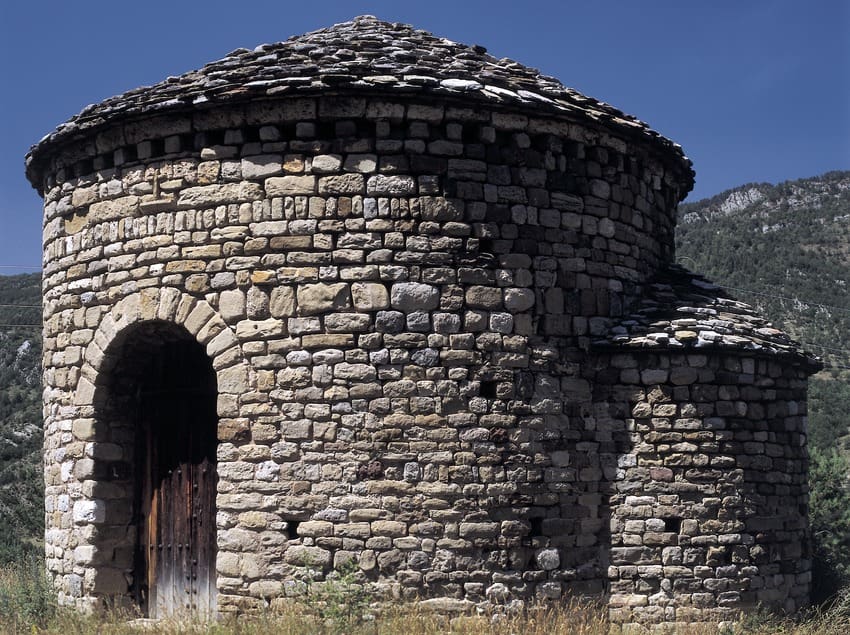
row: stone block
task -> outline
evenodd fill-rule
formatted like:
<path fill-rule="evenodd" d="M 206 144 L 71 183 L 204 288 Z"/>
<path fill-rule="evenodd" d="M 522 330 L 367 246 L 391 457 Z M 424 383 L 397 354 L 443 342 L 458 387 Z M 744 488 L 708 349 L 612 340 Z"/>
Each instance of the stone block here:
<path fill-rule="evenodd" d="M 345 283 L 317 284 L 298 285 L 297 290 L 297 298 L 298 314 L 303 315 L 313 315 L 335 311 L 350 307 L 351 297 L 349 285 Z"/>
<path fill-rule="evenodd" d="M 300 545 L 292 545 L 287 547 L 284 553 L 284 560 L 287 564 L 314 568 L 325 569 L 330 567 L 332 560 L 332 555 L 331 551 L 317 547 L 304 546 Z"/>
<path fill-rule="evenodd" d="M 138 215 L 140 199 L 136 196 L 127 196 L 90 204 L 87 217 L 90 224 L 101 223 L 128 217 L 132 217 Z"/>
<path fill-rule="evenodd" d="M 503 291 L 504 297 L 504 303 L 505 309 L 513 313 L 523 312 L 528 310 L 535 304 L 535 295 L 533 289 L 523 288 L 508 288 Z"/>
<path fill-rule="evenodd" d="M 73 508 L 73 519 L 76 524 L 100 524 L 104 522 L 106 515 L 106 505 L 104 501 L 96 499 L 94 500 L 80 500 L 75 502 Z"/>
<path fill-rule="evenodd" d="M 271 177 L 265 180 L 265 185 L 264 187 L 266 195 L 270 197 L 281 196 L 287 196 L 310 195 L 316 193 L 317 177 L 310 175 L 287 175 L 280 177 Z"/>
<path fill-rule="evenodd" d="M 499 310 L 503 308 L 503 296 L 501 288 L 477 285 L 473 285 L 468 288 L 465 293 L 465 300 L 468 307 L 492 310 Z"/>
<path fill-rule="evenodd" d="M 221 393 L 238 395 L 247 392 L 249 388 L 248 379 L 248 367 L 241 365 L 231 367 L 222 370 L 217 373 L 218 390 Z"/>
<path fill-rule="evenodd" d="M 237 338 L 242 341 L 249 340 L 255 340 L 284 335 L 286 332 L 286 326 L 283 320 L 271 318 L 263 320 L 242 320 L 237 323 L 235 333 Z"/>
<path fill-rule="evenodd" d="M 311 163 L 311 168 L 314 173 L 329 173 L 338 172 L 342 164 L 342 157 L 339 155 L 318 155 L 313 157 Z"/>
<path fill-rule="evenodd" d="M 241 173 L 243 178 L 250 180 L 257 180 L 283 173 L 282 162 L 282 155 L 276 154 L 268 155 L 255 155 L 241 159 Z"/>
<path fill-rule="evenodd" d="M 365 194 L 365 180 L 362 174 L 351 173 L 331 176 L 320 177 L 318 183 L 318 190 L 319 194 L 340 195 Z"/>
<path fill-rule="evenodd" d="M 375 172 L 377 165 L 377 157 L 373 154 L 349 154 L 346 158 L 343 168 L 347 172 L 370 173 Z"/>
<path fill-rule="evenodd" d="M 275 318 L 292 317 L 295 313 L 295 291 L 290 287 L 279 286 L 272 289 L 269 302 L 269 311 L 271 316 Z"/>
<path fill-rule="evenodd" d="M 391 303 L 392 307 L 406 313 L 417 311 L 429 311 L 438 308 L 440 295 L 439 290 L 436 286 L 418 283 L 396 283 L 392 285 L 391 294 Z"/>
<path fill-rule="evenodd" d="M 389 294 L 385 285 L 380 283 L 360 282 L 353 282 L 351 285 L 351 294 L 354 306 L 357 310 L 366 311 L 375 311 L 385 309 L 390 306 L 390 301 Z"/>
<path fill-rule="evenodd" d="M 494 538 L 498 536 L 499 532 L 499 523 L 493 522 L 468 522 L 459 524 L 459 535 L 463 538 Z"/>
<path fill-rule="evenodd" d="M 366 185 L 366 191 L 369 196 L 405 196 L 414 194 L 416 190 L 416 182 L 413 177 L 407 176 L 383 175 L 376 175 L 369 178 Z"/>
<path fill-rule="evenodd" d="M 262 189 L 258 183 L 244 182 L 199 186 L 186 188 L 180 192 L 177 202 L 177 209 L 202 209 L 222 205 L 249 202 L 262 198 Z"/>

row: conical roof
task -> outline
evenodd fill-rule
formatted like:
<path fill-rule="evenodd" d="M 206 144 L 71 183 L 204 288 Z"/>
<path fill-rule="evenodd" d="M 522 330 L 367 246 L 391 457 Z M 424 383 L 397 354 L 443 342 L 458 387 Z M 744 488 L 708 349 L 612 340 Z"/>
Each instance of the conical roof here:
<path fill-rule="evenodd" d="M 214 105 L 291 95 L 348 92 L 352 91 L 446 95 L 566 115 L 578 120 L 598 122 L 629 137 L 643 136 L 662 148 L 673 159 L 681 163 L 688 191 L 692 183 L 691 164 L 678 146 L 633 117 L 609 105 L 567 88 L 559 81 L 512 60 L 489 55 L 483 47 L 460 44 L 404 24 L 384 22 L 370 15 L 361 17 L 273 44 L 260 45 L 253 50 L 237 49 L 221 59 L 198 69 L 147 87 L 141 87 L 91 105 L 52 132 L 31 149 L 27 157 L 29 179 L 38 182 L 32 167 L 47 149 L 120 119 L 132 119 L 151 114 L 208 108 Z"/>

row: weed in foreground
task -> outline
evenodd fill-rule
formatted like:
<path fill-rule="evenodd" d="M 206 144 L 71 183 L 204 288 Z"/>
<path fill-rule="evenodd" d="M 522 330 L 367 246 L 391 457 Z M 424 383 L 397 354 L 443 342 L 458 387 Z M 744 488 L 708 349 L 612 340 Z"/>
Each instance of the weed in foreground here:
<path fill-rule="evenodd" d="M 36 557 L 27 557 L 20 561 L 0 568 L 0 627 L 9 632 L 22 632 L 45 628 L 56 615 L 56 602 L 53 590 L 45 574 L 42 560 Z"/>

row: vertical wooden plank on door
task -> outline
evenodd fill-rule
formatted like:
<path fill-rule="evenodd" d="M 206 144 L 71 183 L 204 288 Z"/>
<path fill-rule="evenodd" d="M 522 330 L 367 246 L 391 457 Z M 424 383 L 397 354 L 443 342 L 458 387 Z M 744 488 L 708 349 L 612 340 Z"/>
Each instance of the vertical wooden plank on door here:
<path fill-rule="evenodd" d="M 180 435 L 174 444 L 179 446 L 180 457 L 177 469 L 180 482 L 180 508 L 175 517 L 175 532 L 178 540 L 179 558 L 178 578 L 175 585 L 179 600 L 179 612 L 188 614 L 192 612 L 192 595 L 191 562 L 195 547 L 190 522 L 192 494 L 191 464 L 192 424 L 192 408 L 191 397 L 178 395 L 179 403 L 174 403 L 174 410 L 180 417 L 174 430 L 179 430 Z"/>
<path fill-rule="evenodd" d="M 214 542 L 215 532 L 215 497 L 216 487 L 214 467 L 215 438 L 206 431 L 195 436 L 195 459 L 193 463 L 193 471 L 196 481 L 193 491 L 195 499 L 193 503 L 193 520 L 195 527 L 193 534 L 197 540 L 194 576 L 198 610 L 201 615 L 213 617 L 215 609 L 215 546 Z M 208 415 L 209 406 L 202 406 L 198 411 Z"/>
<path fill-rule="evenodd" d="M 150 423 L 151 412 L 143 410 L 142 433 L 144 440 L 143 449 L 144 453 L 141 480 L 141 510 L 143 522 L 138 530 L 144 538 L 143 549 L 141 560 L 144 567 L 144 585 L 140 592 L 143 602 L 142 609 L 147 615 L 151 611 L 156 611 L 157 602 L 156 575 L 157 568 L 161 558 L 161 537 L 158 531 L 158 516 L 160 501 L 159 492 L 156 486 L 155 473 L 157 462 L 156 446 Z"/>
<path fill-rule="evenodd" d="M 164 426 L 158 426 L 157 439 L 164 460 L 160 468 L 161 475 L 160 486 L 162 505 L 159 516 L 160 531 L 163 537 L 163 557 L 161 565 L 158 569 L 157 582 L 159 593 L 162 597 L 161 612 L 157 617 L 164 617 L 173 614 L 173 580 L 174 556 L 172 547 L 173 543 L 173 511 L 174 499 L 170 444 L 164 444 L 162 439 Z"/>

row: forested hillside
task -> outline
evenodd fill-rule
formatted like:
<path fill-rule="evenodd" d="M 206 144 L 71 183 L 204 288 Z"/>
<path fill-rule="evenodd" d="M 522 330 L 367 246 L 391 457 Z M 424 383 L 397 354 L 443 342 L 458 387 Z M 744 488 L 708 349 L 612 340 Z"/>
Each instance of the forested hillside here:
<path fill-rule="evenodd" d="M 40 273 L 14 276 L 0 276 L 0 563 L 17 557 L 22 553 L 37 547 L 36 543 L 41 537 L 43 525 L 43 484 L 41 472 L 41 328 L 31 326 L 40 322 Z"/>
<path fill-rule="evenodd" d="M 677 258 L 680 264 L 699 272 L 731 290 L 739 298 L 763 309 L 765 313 L 833 365 L 850 365 L 850 343 L 850 252 L 850 172 L 832 172 L 819 177 L 774 184 L 748 184 L 706 200 L 681 205 L 677 230 Z"/>

